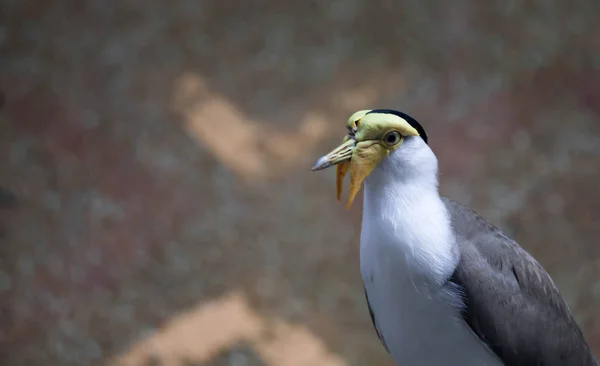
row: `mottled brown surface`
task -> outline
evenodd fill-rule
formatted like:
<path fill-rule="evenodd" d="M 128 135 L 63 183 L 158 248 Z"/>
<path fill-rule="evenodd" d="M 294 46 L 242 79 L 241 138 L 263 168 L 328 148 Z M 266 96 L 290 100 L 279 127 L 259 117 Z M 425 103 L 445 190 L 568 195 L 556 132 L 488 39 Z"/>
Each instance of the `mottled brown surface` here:
<path fill-rule="evenodd" d="M 411 113 L 425 125 L 440 162 L 443 193 L 473 207 L 516 238 L 548 268 L 574 311 L 592 347 L 600 354 L 600 188 L 600 43 L 599 3 L 591 1 L 555 2 L 447 2 L 346 0 L 315 2 L 256 1 L 241 3 L 207 1 L 3 1 L 0 7 L 0 361 L 1 365 L 227 365 L 310 366 L 391 365 L 372 328 L 365 305 L 358 266 L 359 200 L 348 213 L 334 199 L 334 172 L 310 173 L 314 159 L 340 141 L 348 114 L 361 108 L 392 107 Z"/>

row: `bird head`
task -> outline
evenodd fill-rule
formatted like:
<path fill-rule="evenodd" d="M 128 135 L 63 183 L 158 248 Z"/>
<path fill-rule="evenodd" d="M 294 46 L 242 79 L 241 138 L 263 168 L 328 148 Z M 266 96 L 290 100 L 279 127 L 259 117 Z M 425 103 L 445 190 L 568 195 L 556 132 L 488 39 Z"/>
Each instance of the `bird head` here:
<path fill-rule="evenodd" d="M 347 209 L 350 207 L 363 182 L 378 165 L 382 161 L 401 147 L 406 140 L 418 136 L 427 142 L 427 137 L 421 125 L 411 117 L 401 112 L 385 109 L 363 110 L 356 112 L 348 119 L 347 124 L 348 133 L 343 137 L 343 143 L 319 159 L 312 168 L 313 172 L 335 166 L 337 171 L 336 177 L 337 199 L 340 200 L 343 179 L 348 171 L 350 171 L 350 188 Z"/>

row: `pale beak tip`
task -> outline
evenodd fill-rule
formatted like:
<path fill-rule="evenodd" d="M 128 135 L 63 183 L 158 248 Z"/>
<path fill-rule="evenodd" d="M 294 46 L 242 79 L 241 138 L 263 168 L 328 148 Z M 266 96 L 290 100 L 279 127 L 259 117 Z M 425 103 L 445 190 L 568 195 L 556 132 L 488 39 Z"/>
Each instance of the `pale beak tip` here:
<path fill-rule="evenodd" d="M 330 166 L 331 164 L 327 156 L 323 156 L 315 163 L 311 169 L 312 171 L 316 171 L 324 169 Z"/>

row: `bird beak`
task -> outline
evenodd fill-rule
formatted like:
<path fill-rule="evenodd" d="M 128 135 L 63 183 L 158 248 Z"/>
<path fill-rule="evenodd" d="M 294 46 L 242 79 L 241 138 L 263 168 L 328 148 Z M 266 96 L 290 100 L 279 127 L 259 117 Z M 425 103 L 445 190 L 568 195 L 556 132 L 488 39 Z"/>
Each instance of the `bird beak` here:
<path fill-rule="evenodd" d="M 326 155 L 322 156 L 313 166 L 311 171 L 316 171 L 328 168 L 332 166 L 337 165 L 341 163 L 349 161 L 356 146 L 356 140 L 347 136 L 344 138 L 344 142 Z"/>
<path fill-rule="evenodd" d="M 341 200 L 341 193 L 343 178 L 350 169 L 350 187 L 349 196 L 346 208 L 349 209 L 359 190 L 363 181 L 371 172 L 374 168 L 387 154 L 387 150 L 383 149 L 379 144 L 368 141 L 357 142 L 353 137 L 346 136 L 343 143 L 326 155 L 317 160 L 312 169 L 314 171 L 325 169 L 336 165 L 336 189 L 337 199 Z"/>

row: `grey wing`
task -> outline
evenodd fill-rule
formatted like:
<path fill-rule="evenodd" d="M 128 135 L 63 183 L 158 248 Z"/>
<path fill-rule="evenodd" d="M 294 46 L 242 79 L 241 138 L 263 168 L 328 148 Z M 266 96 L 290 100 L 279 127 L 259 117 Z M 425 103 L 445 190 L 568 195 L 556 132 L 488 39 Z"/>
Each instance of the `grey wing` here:
<path fill-rule="evenodd" d="M 367 287 L 364 287 L 364 291 L 367 304 L 371 319 L 376 332 L 381 342 L 388 353 L 389 353 L 389 350 L 385 341 L 379 330 L 377 322 L 374 314 L 369 302 L 368 294 L 366 288 Z"/>
<path fill-rule="evenodd" d="M 516 243 L 471 210 L 451 200 L 443 199 L 449 209 L 461 252 L 461 260 L 450 281 L 459 286 L 465 305 L 463 313 L 464 320 L 483 342 L 489 346 L 506 365 L 575 366 L 598 366 L 569 308 L 550 277 L 537 261 Z"/>

